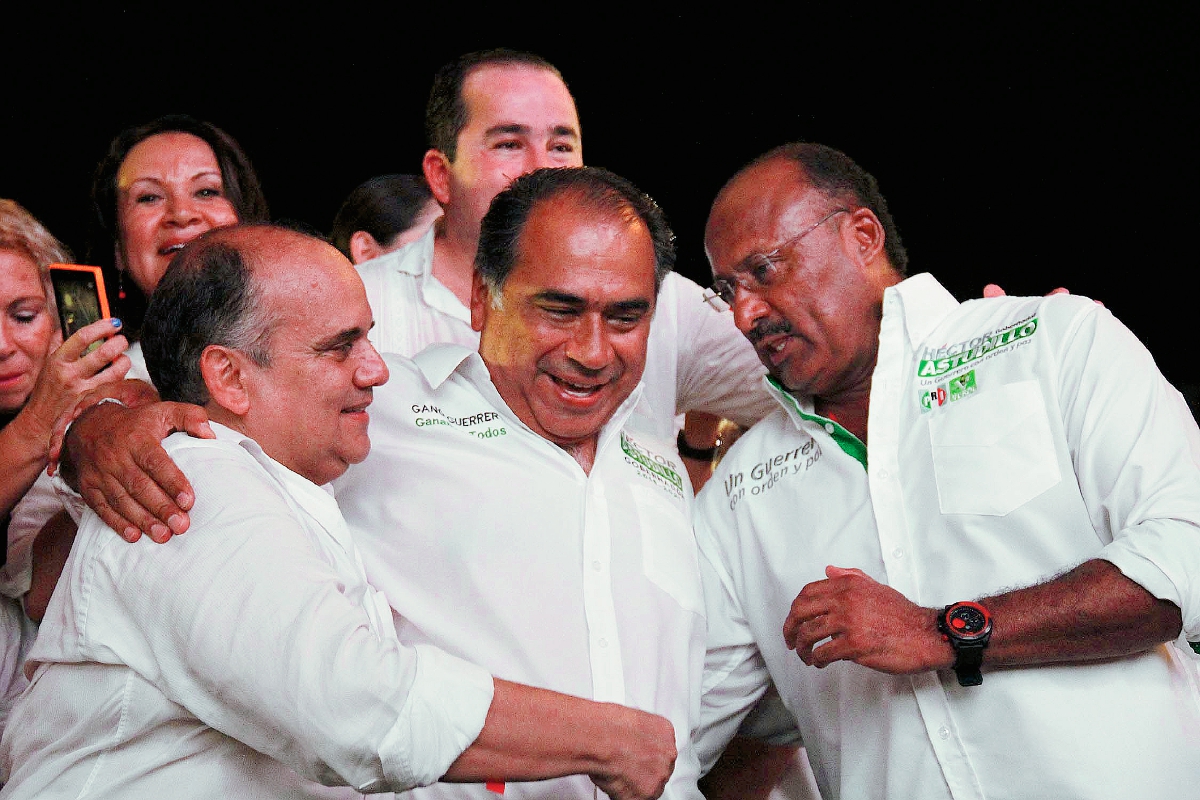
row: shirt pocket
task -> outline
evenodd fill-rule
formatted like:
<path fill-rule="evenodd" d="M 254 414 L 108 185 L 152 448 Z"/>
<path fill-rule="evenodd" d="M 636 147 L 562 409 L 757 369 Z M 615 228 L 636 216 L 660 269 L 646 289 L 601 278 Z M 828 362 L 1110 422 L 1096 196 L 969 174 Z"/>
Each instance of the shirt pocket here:
<path fill-rule="evenodd" d="M 1007 384 L 990 389 L 958 402 L 931 417 L 929 426 L 935 475 L 941 513 L 1005 516 L 1058 483 L 1061 478 L 1053 439 L 1039 382 L 1030 380 Z"/>
<path fill-rule="evenodd" d="M 702 614 L 704 606 L 700 582 L 697 548 L 693 531 L 688 519 L 679 509 L 650 489 L 636 486 L 631 487 L 641 529 L 643 571 L 647 578 L 676 601 L 684 610 Z"/>

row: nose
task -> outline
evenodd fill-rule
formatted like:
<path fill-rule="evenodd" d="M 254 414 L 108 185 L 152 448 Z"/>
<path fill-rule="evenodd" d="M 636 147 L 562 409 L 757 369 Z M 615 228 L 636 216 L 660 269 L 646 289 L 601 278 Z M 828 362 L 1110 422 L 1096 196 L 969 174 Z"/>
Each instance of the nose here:
<path fill-rule="evenodd" d="M 0 320 L 0 358 L 6 358 L 13 354 L 16 350 L 15 338 L 12 334 L 8 318 Z"/>
<path fill-rule="evenodd" d="M 582 367 L 593 372 L 603 369 L 611 363 L 614 351 L 603 319 L 600 314 L 586 315 L 579 323 L 568 342 L 566 353 L 567 357 Z"/>
<path fill-rule="evenodd" d="M 770 306 L 758 295 L 737 283 L 732 308 L 736 326 L 743 334 L 747 334 L 754 329 L 758 321 L 769 314 Z"/>
<path fill-rule="evenodd" d="M 168 199 L 165 220 L 167 224 L 179 227 L 187 227 L 201 221 L 201 215 L 199 209 L 193 199 L 189 195 L 171 194 Z"/>
<path fill-rule="evenodd" d="M 382 385 L 389 379 L 389 369 L 378 352 L 369 342 L 365 342 L 365 351 L 362 359 L 354 375 L 356 388 L 366 389 Z"/>
<path fill-rule="evenodd" d="M 525 169 L 526 173 L 534 171 L 541 168 L 558 167 L 564 166 L 562 155 L 549 150 L 545 147 L 532 146 L 528 150 L 528 155 L 526 159 Z"/>

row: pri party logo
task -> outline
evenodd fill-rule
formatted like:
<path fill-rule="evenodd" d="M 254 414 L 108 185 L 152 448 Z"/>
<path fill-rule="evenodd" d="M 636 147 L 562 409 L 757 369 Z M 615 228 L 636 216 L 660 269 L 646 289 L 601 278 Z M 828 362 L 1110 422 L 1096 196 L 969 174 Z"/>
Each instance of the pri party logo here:
<path fill-rule="evenodd" d="M 977 389 L 975 370 L 970 371 L 952 379 L 947 383 L 932 389 L 922 391 L 920 395 L 921 406 L 924 413 L 948 403 L 956 401 L 975 393 Z"/>

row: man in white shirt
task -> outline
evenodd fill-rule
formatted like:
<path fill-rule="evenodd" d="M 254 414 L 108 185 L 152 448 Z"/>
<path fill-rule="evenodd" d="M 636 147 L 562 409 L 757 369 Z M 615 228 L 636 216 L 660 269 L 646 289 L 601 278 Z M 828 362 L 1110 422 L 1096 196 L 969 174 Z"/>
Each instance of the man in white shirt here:
<path fill-rule="evenodd" d="M 706 244 L 719 294 L 770 370 L 772 391 L 782 407 L 737 443 L 698 502 L 696 523 L 709 619 L 709 649 L 699 750 L 709 762 L 772 678 L 790 723 L 803 735 L 824 798 L 1160 798 L 1190 796 L 1200 784 L 1200 693 L 1189 639 L 1200 638 L 1200 435 L 1180 395 L 1166 383 L 1143 346 L 1102 307 L 1073 296 L 978 300 L 960 305 L 928 274 L 905 279 L 906 256 L 875 180 L 840 152 L 808 143 L 773 150 L 738 173 L 718 195 L 708 222 Z"/>
<path fill-rule="evenodd" d="M 445 215 L 420 241 L 358 265 L 378 324 L 370 336 L 380 351 L 412 356 L 434 343 L 450 342 L 477 348 L 480 334 L 472 329 L 468 304 L 481 221 L 495 195 L 518 176 L 543 167 L 583 165 L 581 129 L 573 99 L 557 68 L 534 54 L 506 50 L 469 53 L 442 67 L 434 78 L 425 120 L 429 148 L 421 164 L 428 183 Z M 704 303 L 702 288 L 674 272 L 663 281 L 648 346 L 644 379 L 648 412 L 662 435 L 675 439 L 675 416 L 696 410 L 728 418 L 747 426 L 774 408 L 761 386 L 762 367 L 731 323 Z M 710 447 L 716 430 L 693 421 L 682 438 L 701 450 Z M 700 453 L 706 466 L 712 455 Z"/>
<path fill-rule="evenodd" d="M 368 585 L 358 550 L 326 484 L 369 453 L 367 406 L 389 371 L 365 336 L 373 323 L 361 283 L 348 261 L 324 242 L 268 225 L 215 230 L 190 245 L 176 260 L 152 299 L 143 340 L 151 373 L 164 398 L 203 406 L 212 424 L 208 440 L 177 434 L 166 441 L 168 451 L 199 491 L 189 533 L 164 546 L 124 543 L 89 510 L 27 662 L 31 680 L 3 740 L 4 797 L 138 797 L 358 797 L 360 792 L 398 791 L 439 780 L 538 779 L 584 772 L 615 797 L 657 797 L 673 767 L 674 747 L 669 722 L 632 709 L 593 703 L 495 679 L 487 671 L 427 645 L 400 645 L 386 597 Z"/>
<path fill-rule="evenodd" d="M 405 613 L 396 623 L 402 641 L 435 644 L 507 679 L 662 713 L 675 725 L 679 758 L 663 797 L 697 799 L 698 765 L 688 738 L 698 719 L 705 622 L 695 545 L 690 526 L 691 490 L 669 440 L 636 411 L 645 400 L 640 384 L 658 286 L 674 263 L 671 235 L 656 205 L 624 180 L 594 168 L 570 168 L 528 173 L 497 197 L 484 221 L 471 300 L 472 325 L 481 333 L 479 349 L 437 344 L 410 361 L 386 356 L 394 378 L 376 399 L 373 454 L 336 483 L 339 499 L 363 551 L 368 577 Z M 509 798 L 592 798 L 586 781 L 564 779 L 504 786 Z M 420 798 L 487 798 L 484 786 L 440 785 L 413 792 Z"/>
<path fill-rule="evenodd" d="M 468 308 L 480 223 L 494 196 L 516 177 L 541 167 L 582 166 L 582 139 L 574 101 L 556 68 L 536 55 L 508 50 L 467 54 L 442 68 L 436 76 L 425 121 L 430 147 L 423 160 L 423 172 L 445 214 L 422 239 L 359 267 L 377 324 L 369 336 L 381 352 L 413 356 L 430 344 L 450 342 L 476 349 L 480 336 L 472 328 Z M 671 272 L 661 284 L 647 349 L 644 379 L 647 401 L 639 412 L 652 422 L 660 435 L 675 439 L 675 419 L 681 412 L 706 411 L 705 419 L 685 451 L 702 457 L 687 466 L 705 478 L 719 417 L 748 426 L 772 411 L 774 402 L 762 387 L 763 366 L 729 319 L 703 302 L 704 291 L 692 281 Z M 81 492 L 111 526 L 133 538 L 143 532 L 160 541 L 187 529 L 187 508 L 195 496 L 183 475 L 158 454 L 153 479 L 146 476 L 145 465 L 131 462 L 126 446 L 108 447 L 113 429 L 99 423 L 100 412 L 90 412 L 88 421 L 75 427 L 71 441 L 85 460 L 90 457 L 107 465 L 113 479 L 81 485 Z M 148 446 L 159 429 L 192 425 L 197 417 L 160 405 L 137 436 Z"/>

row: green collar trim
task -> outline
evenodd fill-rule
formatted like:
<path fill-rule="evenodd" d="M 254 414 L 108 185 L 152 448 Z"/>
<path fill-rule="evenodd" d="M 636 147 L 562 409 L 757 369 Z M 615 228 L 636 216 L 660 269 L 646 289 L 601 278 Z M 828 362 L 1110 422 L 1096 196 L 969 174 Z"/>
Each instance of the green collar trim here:
<path fill-rule="evenodd" d="M 770 384 L 778 390 L 802 419 L 822 426 L 835 442 L 845 453 L 859 462 L 865 470 L 867 466 L 867 446 L 853 434 L 835 421 L 819 415 L 808 413 L 801 409 L 796 399 L 773 377 L 768 377 Z"/>

